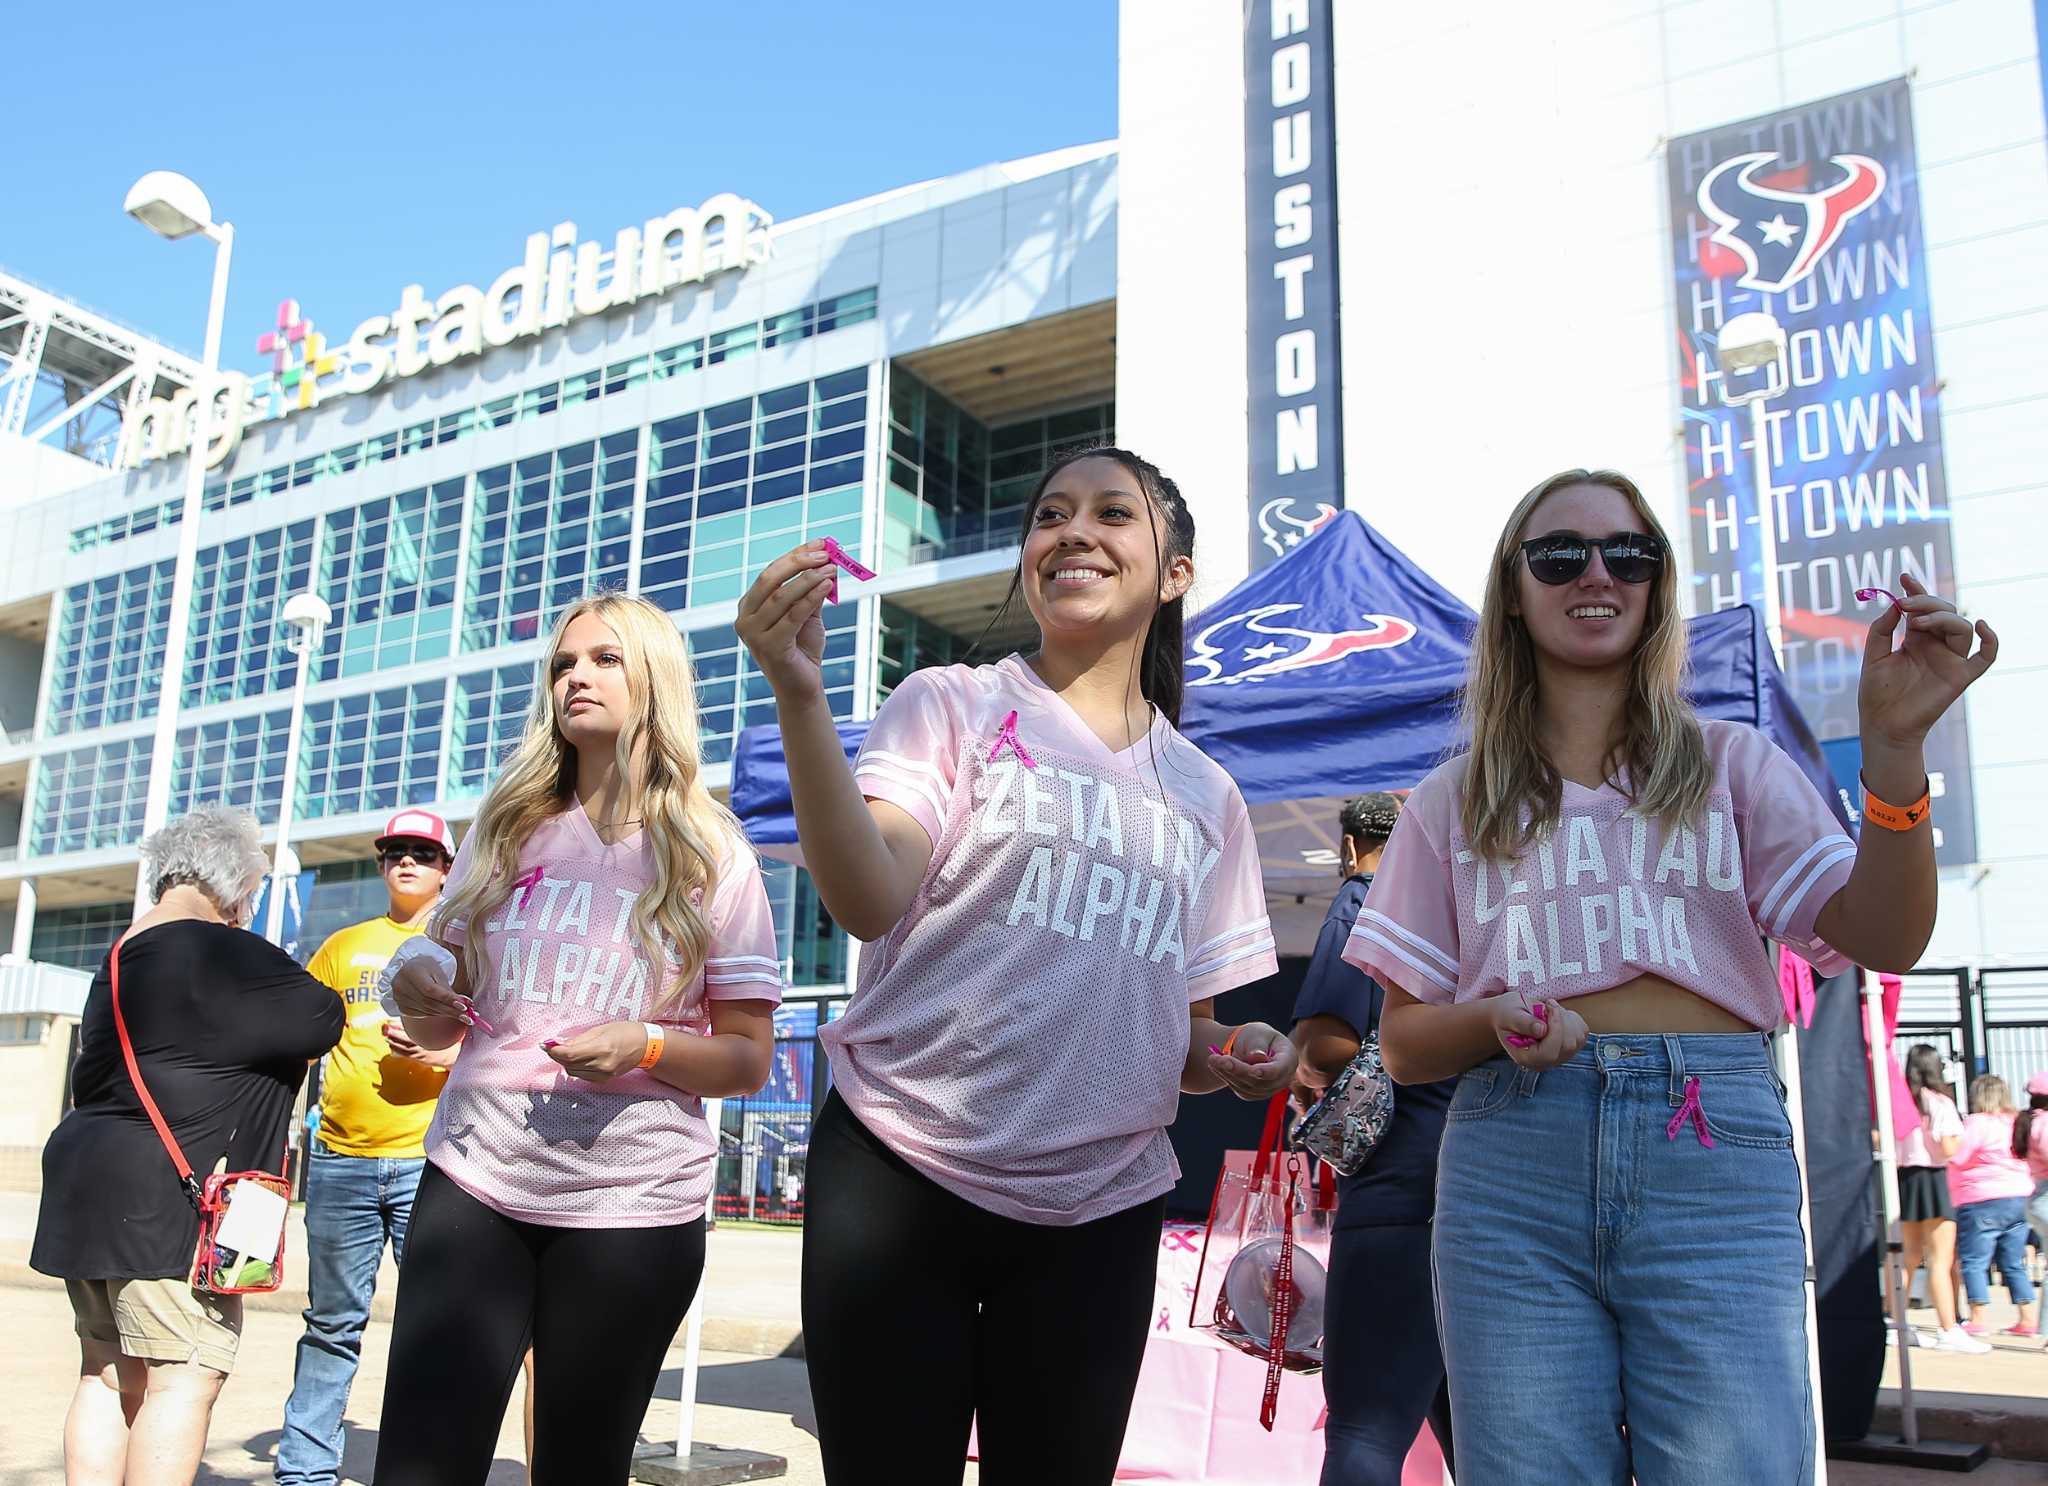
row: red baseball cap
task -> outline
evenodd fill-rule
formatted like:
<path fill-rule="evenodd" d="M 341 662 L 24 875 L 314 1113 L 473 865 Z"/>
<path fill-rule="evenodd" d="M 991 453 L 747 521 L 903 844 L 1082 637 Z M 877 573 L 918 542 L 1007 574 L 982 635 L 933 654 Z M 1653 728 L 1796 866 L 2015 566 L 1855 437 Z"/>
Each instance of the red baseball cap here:
<path fill-rule="evenodd" d="M 373 844 L 380 851 L 393 840 L 416 840 L 437 843 L 451 858 L 456 850 L 451 830 L 443 818 L 425 810 L 405 809 L 390 817 L 383 832 Z"/>

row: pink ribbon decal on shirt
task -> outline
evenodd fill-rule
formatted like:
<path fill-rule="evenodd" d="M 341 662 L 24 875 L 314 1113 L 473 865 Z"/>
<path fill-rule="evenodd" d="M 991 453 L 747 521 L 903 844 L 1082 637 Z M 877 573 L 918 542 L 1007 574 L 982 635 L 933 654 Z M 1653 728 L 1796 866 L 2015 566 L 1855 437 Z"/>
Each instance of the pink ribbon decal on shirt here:
<path fill-rule="evenodd" d="M 997 737 L 989 755 L 989 762 L 995 762 L 1007 742 L 1017 758 L 1025 767 L 1035 769 L 1037 766 L 1034 759 L 1019 737 L 1017 729 L 1018 711 L 1012 710 L 1007 715 L 1000 727 Z"/>
<path fill-rule="evenodd" d="M 513 888 L 520 891 L 518 906 L 522 909 L 527 906 L 533 892 L 544 878 L 544 865 L 536 864 L 531 870 L 513 881 Z"/>
<path fill-rule="evenodd" d="M 836 539 L 827 536 L 823 542 L 824 553 L 833 565 L 844 570 L 857 581 L 873 580 L 878 574 L 846 553 Z M 828 595 L 828 600 L 835 603 L 838 599 L 838 580 L 835 573 Z"/>
<path fill-rule="evenodd" d="M 1666 1127 L 1667 1139 L 1675 1141 L 1682 1126 L 1689 1117 L 1700 1145 L 1711 1150 L 1716 1145 L 1708 1131 L 1700 1095 L 1700 1079 L 1695 1075 L 1688 1077 L 1683 1101 Z"/>

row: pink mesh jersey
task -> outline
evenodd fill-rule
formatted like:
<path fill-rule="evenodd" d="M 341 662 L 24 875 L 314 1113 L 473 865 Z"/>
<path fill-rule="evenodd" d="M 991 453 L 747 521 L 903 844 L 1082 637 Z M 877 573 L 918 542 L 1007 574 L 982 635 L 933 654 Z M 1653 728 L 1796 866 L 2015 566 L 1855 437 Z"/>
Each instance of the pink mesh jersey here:
<path fill-rule="evenodd" d="M 1632 811 L 1613 785 L 1591 790 L 1565 781 L 1558 827 L 1509 864 L 1481 862 L 1467 847 L 1458 819 L 1464 757 L 1441 765 L 1415 790 L 1403 812 L 1343 953 L 1347 961 L 1427 1002 L 1466 1002 L 1511 991 L 1558 1000 L 1608 989 L 1646 973 L 1662 977 L 1762 1029 L 1776 1026 L 1784 1011 L 1775 971 L 1759 934 L 1789 945 L 1829 975 L 1846 968 L 1846 961 L 1815 937 L 1815 918 L 1850 876 L 1856 850 L 1811 783 L 1776 745 L 1751 727 L 1720 721 L 1702 723 L 1714 781 L 1698 825 L 1670 832 Z"/>
<path fill-rule="evenodd" d="M 1132 748 L 1113 752 L 1018 656 L 991 666 L 928 669 L 911 674 L 879 711 L 854 768 L 863 793 L 908 811 L 935 843 L 927 873 L 902 921 L 861 955 L 857 991 L 845 1015 L 823 1031 L 840 1095 L 878 1137 L 939 1185 L 990 1211 L 1033 1223 L 1070 1226 L 1123 1210 L 1170 1189 L 1179 1174 L 1164 1128 L 1174 1119 L 1189 1036 L 1189 1004 L 1275 972 L 1276 962 L 1251 824 L 1235 783 L 1162 718 Z"/>
<path fill-rule="evenodd" d="M 655 1020 L 697 1036 L 709 1034 L 708 999 L 781 1000 L 782 979 L 770 909 L 756 859 L 744 842 L 734 841 L 712 899 L 710 952 L 676 1004 L 659 1019 L 651 1011 L 674 967 L 652 965 L 631 926 L 630 911 L 653 871 L 651 848 L 644 830 L 607 847 L 578 803 L 543 822 L 524 845 L 515 895 L 485 926 L 484 975 L 471 988 L 473 1002 L 494 1030 L 469 1029 L 426 1137 L 427 1157 L 470 1194 L 508 1217 L 560 1228 L 628 1228 L 676 1225 L 704 1214 L 718 1150 L 700 1099 L 637 1070 L 600 1085 L 569 1076 L 538 1045 L 610 1022 Z M 433 931 L 452 945 L 465 942 L 468 925 L 444 918 Z M 449 874 L 451 890 L 471 867 L 467 841 Z"/>

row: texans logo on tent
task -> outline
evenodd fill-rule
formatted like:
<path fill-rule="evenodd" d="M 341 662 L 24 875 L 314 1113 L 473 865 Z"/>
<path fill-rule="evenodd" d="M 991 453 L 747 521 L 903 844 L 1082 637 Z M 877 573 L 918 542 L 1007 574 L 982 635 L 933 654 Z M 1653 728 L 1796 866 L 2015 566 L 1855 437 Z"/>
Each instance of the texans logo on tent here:
<path fill-rule="evenodd" d="M 1820 190 L 1795 189 L 1804 183 L 1804 169 L 1760 177 L 1779 157 L 1773 152 L 1757 152 L 1736 156 L 1715 167 L 1701 182 L 1696 196 L 1702 212 L 1717 225 L 1710 243 L 1738 257 L 1745 269 L 1737 283 L 1766 292 L 1781 292 L 1810 275 L 1851 219 L 1869 207 L 1883 190 L 1886 178 L 1882 164 L 1861 154 L 1831 157 L 1842 177 Z M 1703 250 L 1701 266 L 1711 269 Z"/>
<path fill-rule="evenodd" d="M 1291 497 L 1279 497 L 1266 502 L 1259 510 L 1258 523 L 1263 542 L 1276 554 L 1284 554 L 1327 525 L 1338 513 L 1338 509 L 1324 502 L 1315 502 L 1316 516 L 1305 520 L 1290 509 L 1295 503 Z"/>
<path fill-rule="evenodd" d="M 1203 628 L 1192 638 L 1189 668 L 1202 668 L 1203 674 L 1188 676 L 1187 685 L 1236 684 L 1324 666 L 1361 652 L 1401 645 L 1418 633 L 1416 624 L 1391 616 L 1366 614 L 1360 616 L 1374 628 L 1334 631 L 1304 629 L 1276 622 L 1280 617 L 1300 611 L 1301 604 L 1277 603 L 1225 617 Z"/>

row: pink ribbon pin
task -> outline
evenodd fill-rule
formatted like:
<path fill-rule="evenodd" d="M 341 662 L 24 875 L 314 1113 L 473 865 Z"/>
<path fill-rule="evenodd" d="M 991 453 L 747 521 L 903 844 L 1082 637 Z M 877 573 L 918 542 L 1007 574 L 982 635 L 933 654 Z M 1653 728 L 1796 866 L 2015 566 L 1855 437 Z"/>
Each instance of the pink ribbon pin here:
<path fill-rule="evenodd" d="M 1855 597 L 1860 602 L 1871 602 L 1880 597 L 1888 600 L 1894 608 L 1903 608 L 1902 601 L 1888 589 L 1880 587 L 1865 587 L 1855 590 Z"/>
<path fill-rule="evenodd" d="M 1007 715 L 1000 727 L 997 737 L 989 755 L 989 762 L 995 762 L 1007 742 L 1018 759 L 1026 768 L 1037 768 L 1035 760 L 1022 742 L 1017 730 L 1018 712 L 1012 709 Z"/>
<path fill-rule="evenodd" d="M 1701 1085 L 1697 1075 L 1688 1077 L 1683 1101 L 1667 1125 L 1667 1139 L 1675 1142 L 1681 1128 L 1689 1117 L 1700 1145 L 1711 1150 L 1716 1145 L 1708 1131 L 1699 1090 Z"/>
<path fill-rule="evenodd" d="M 512 886 L 520 891 L 518 906 L 523 909 L 529 902 L 533 892 L 544 878 L 544 865 L 537 864 L 531 870 L 513 881 Z"/>
<path fill-rule="evenodd" d="M 1521 1034 L 1509 1033 L 1505 1040 L 1511 1047 L 1526 1048 L 1536 1046 L 1541 1038 L 1529 1037 Z M 1547 1026 L 1547 1003 L 1539 1000 L 1528 1008 L 1537 1021 Z"/>
<path fill-rule="evenodd" d="M 857 581 L 867 581 L 876 578 L 876 573 L 846 553 L 836 539 L 827 536 L 823 541 L 824 553 L 833 565 L 844 570 Z M 828 601 L 838 602 L 838 580 L 835 573 L 828 595 Z"/>

